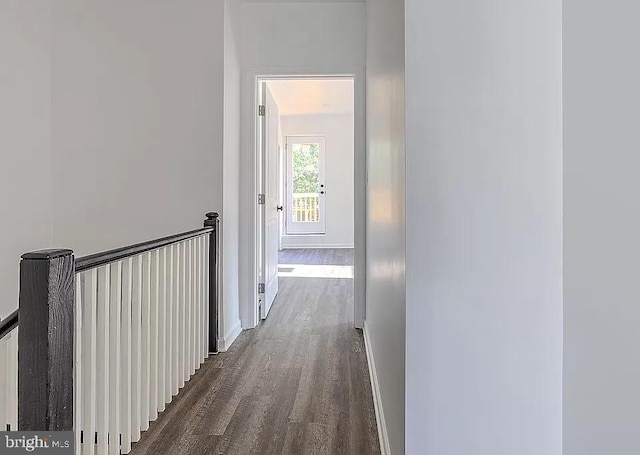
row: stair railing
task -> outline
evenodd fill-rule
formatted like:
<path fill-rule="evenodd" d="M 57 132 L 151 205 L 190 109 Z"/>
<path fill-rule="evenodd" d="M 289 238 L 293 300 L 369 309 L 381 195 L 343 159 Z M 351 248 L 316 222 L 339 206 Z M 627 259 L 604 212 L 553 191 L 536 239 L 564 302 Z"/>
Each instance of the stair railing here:
<path fill-rule="evenodd" d="M 171 236 L 75 259 L 72 250 L 62 249 L 38 251 L 24 254 L 20 264 L 20 296 L 19 311 L 0 323 L 0 366 L 6 366 L 0 376 L 0 422 L 12 430 L 28 431 L 74 431 L 76 454 L 125 454 L 196 371 L 210 353 L 217 353 L 219 282 L 219 219 L 217 213 L 208 213 L 203 228 Z"/>

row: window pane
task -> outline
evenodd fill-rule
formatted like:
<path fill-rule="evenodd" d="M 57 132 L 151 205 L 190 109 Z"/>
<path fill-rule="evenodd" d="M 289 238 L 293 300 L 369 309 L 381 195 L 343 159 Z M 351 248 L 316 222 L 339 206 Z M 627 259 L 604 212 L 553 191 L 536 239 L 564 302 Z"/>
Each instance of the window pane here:
<path fill-rule="evenodd" d="M 318 201 L 319 197 L 318 191 L 319 187 L 319 170 L 320 166 L 319 159 L 319 144 L 315 143 L 307 144 L 292 144 L 292 161 L 293 199 L 292 203 L 293 211 L 293 221 L 298 222 L 317 222 L 319 215 Z"/>

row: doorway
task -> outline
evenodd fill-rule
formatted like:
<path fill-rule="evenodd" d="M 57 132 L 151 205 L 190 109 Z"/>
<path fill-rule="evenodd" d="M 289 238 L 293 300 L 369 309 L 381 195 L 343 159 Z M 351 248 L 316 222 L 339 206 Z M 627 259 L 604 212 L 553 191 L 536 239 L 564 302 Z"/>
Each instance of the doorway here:
<path fill-rule="evenodd" d="M 316 277 L 321 269 L 335 273 L 335 267 L 324 268 L 317 265 L 346 267 L 348 263 L 332 264 L 316 264 L 312 258 L 354 256 L 355 180 L 355 93 L 353 76 L 298 77 L 257 77 L 258 117 L 256 132 L 256 185 L 259 191 L 256 213 L 257 248 L 258 312 L 260 319 L 266 319 L 278 295 L 280 276 L 291 276 L 288 263 L 279 268 L 279 258 L 290 258 L 292 254 L 300 258 L 310 258 L 310 264 L 301 262 L 294 273 L 304 270 Z M 353 277 L 352 259 L 347 272 Z"/>

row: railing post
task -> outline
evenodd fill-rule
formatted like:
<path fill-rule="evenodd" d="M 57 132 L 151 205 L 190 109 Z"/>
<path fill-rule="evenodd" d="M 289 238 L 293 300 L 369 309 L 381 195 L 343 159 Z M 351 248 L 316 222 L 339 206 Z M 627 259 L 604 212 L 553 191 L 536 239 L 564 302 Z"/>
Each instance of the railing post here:
<path fill-rule="evenodd" d="M 73 373 L 74 333 L 74 259 L 72 250 L 58 249 L 33 252 L 22 255 L 20 266 L 19 325 L 18 346 L 18 427 L 20 431 L 73 431 Z"/>
<path fill-rule="evenodd" d="M 205 227 L 212 227 L 214 231 L 210 234 L 209 251 L 209 344 L 209 353 L 218 353 L 218 308 L 220 284 L 219 237 L 220 228 L 219 215 L 217 212 L 208 212 L 204 224 Z"/>

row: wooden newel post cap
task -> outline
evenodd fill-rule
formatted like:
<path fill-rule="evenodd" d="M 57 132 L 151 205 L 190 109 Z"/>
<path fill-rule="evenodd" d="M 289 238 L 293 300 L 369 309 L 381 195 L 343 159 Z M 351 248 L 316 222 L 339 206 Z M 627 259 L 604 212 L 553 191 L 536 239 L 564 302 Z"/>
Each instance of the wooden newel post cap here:
<path fill-rule="evenodd" d="M 26 253 L 21 256 L 22 259 L 33 260 L 48 260 L 66 256 L 73 255 L 73 251 L 69 249 L 45 249 Z"/>
<path fill-rule="evenodd" d="M 216 212 L 209 212 L 207 213 L 206 214 L 206 218 L 204 221 L 204 226 L 207 227 L 212 227 L 215 229 L 219 220 L 219 214 Z"/>

